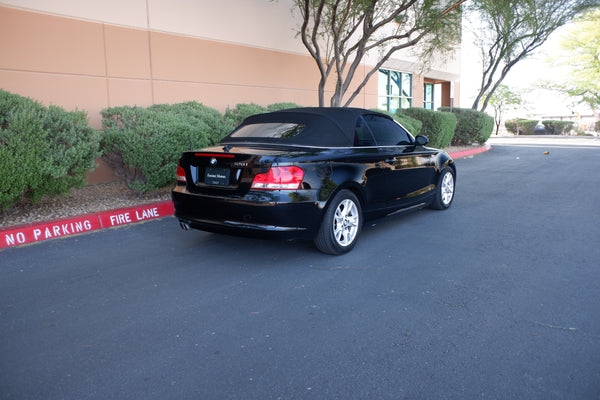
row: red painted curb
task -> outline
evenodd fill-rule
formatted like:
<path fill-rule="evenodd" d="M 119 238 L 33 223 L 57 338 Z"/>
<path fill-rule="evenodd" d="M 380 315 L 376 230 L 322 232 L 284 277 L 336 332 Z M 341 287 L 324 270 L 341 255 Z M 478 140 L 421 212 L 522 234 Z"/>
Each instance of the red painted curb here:
<path fill-rule="evenodd" d="M 21 225 L 0 230 L 0 248 L 10 247 L 61 237 L 88 232 L 100 229 L 128 224 L 173 215 L 174 211 L 171 200 L 145 204 L 137 206 L 106 211 L 31 224 Z"/>
<path fill-rule="evenodd" d="M 4 248 L 32 243 L 49 239 L 68 236 L 106 228 L 144 221 L 173 215 L 174 209 L 171 200 L 145 204 L 138 206 L 112 210 L 31 224 L 27 224 L 8 228 L 0 229 L 0 249 Z M 453 153 L 449 155 L 454 158 L 467 157 L 490 150 L 490 144 L 481 147 Z"/>
<path fill-rule="evenodd" d="M 487 151 L 491 149 L 491 145 L 488 144 L 484 145 L 484 146 L 472 149 L 457 152 L 451 153 L 450 152 L 450 156 L 453 158 L 458 158 L 471 156 L 480 153 Z"/>

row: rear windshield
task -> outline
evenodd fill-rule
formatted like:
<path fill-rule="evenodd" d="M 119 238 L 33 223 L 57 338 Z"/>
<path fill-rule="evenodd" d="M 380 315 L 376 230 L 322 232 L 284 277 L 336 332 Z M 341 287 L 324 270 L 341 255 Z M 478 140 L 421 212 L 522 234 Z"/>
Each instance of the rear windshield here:
<path fill-rule="evenodd" d="M 310 112 L 298 112 L 293 109 L 250 116 L 234 131 L 219 142 L 223 144 L 232 143 L 246 143 L 320 147 L 347 147 L 352 146 L 354 137 L 354 128 L 356 120 L 356 116 L 352 110 L 338 109 L 331 115 L 329 110 L 325 111 L 318 109 L 309 109 Z"/>
<path fill-rule="evenodd" d="M 305 125 L 293 123 L 260 123 L 256 124 L 253 124 L 241 126 L 238 130 L 234 131 L 230 136 L 230 138 L 261 138 L 284 139 L 292 138 L 296 136 L 305 129 Z"/>

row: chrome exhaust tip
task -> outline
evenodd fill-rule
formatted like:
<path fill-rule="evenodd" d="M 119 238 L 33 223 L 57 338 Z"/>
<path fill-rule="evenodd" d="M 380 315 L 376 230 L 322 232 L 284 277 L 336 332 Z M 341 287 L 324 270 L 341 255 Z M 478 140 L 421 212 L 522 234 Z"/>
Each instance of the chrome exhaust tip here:
<path fill-rule="evenodd" d="M 190 230 L 190 226 L 186 223 L 184 222 L 180 222 L 180 226 L 182 229 L 187 231 Z"/>

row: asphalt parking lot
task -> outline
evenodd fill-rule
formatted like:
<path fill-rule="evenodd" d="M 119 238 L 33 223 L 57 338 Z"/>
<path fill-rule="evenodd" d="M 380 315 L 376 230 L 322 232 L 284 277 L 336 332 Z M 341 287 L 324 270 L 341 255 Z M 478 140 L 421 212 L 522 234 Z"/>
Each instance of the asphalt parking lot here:
<path fill-rule="evenodd" d="M 0 251 L 0 399 L 572 399 L 600 399 L 599 245 L 600 148 L 595 141 L 497 141 L 491 151 L 458 161 L 457 192 L 453 206 L 447 211 L 422 210 L 412 214 L 379 220 L 367 225 L 357 246 L 351 253 L 337 257 L 320 254 L 310 243 L 266 241 L 182 231 L 173 217 Z"/>

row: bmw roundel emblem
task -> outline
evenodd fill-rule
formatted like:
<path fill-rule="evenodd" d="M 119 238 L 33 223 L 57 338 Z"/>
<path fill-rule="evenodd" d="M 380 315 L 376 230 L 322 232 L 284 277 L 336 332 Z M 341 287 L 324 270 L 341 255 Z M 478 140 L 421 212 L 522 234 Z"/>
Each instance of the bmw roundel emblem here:
<path fill-rule="evenodd" d="M 217 164 L 217 160 L 214 156 L 212 159 L 211 157 L 210 164 L 214 166 L 215 165 Z"/>

